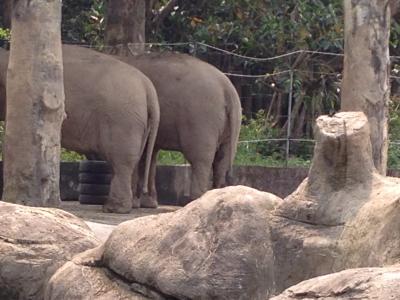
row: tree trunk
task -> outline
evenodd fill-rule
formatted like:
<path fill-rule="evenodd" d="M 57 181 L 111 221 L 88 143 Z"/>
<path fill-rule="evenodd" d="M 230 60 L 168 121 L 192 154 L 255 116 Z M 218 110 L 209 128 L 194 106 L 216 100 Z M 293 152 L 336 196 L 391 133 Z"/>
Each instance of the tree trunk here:
<path fill-rule="evenodd" d="M 400 7 L 400 0 L 390 0 L 389 2 L 391 11 L 391 15 L 392 17 L 396 17 L 398 15 Z"/>
<path fill-rule="evenodd" d="M 136 54 L 144 51 L 145 47 L 145 37 L 146 5 L 146 0 L 109 0 L 107 6 L 107 11 L 105 35 L 105 41 L 106 45 L 111 47 L 110 53 L 122 55 L 129 55 L 131 52 Z"/>
<path fill-rule="evenodd" d="M 369 119 L 374 165 L 381 174 L 386 174 L 388 142 L 388 104 L 390 93 L 389 75 L 390 67 L 389 48 L 390 14 L 389 0 L 362 0 L 356 1 L 344 0 L 345 10 L 345 51 L 341 105 L 342 111 L 363 111 Z"/>
<path fill-rule="evenodd" d="M 146 1 L 145 14 L 145 36 L 150 36 L 152 32 L 152 28 L 153 14 L 153 9 L 154 5 L 158 2 L 155 0 L 148 0 Z"/>
<path fill-rule="evenodd" d="M 34 206 L 56 206 L 60 203 L 59 182 L 60 135 L 64 112 L 64 97 L 61 40 L 61 1 L 47 0 L 19 0 L 15 4 L 12 16 L 12 32 L 11 47 L 7 77 L 7 92 L 6 125 L 4 155 L 4 188 L 3 201 Z"/>
<path fill-rule="evenodd" d="M 2 23 L 3 27 L 8 28 L 12 27 L 11 26 L 11 22 L 12 6 L 12 0 L 0 0 L 0 7 L 1 11 Z"/>

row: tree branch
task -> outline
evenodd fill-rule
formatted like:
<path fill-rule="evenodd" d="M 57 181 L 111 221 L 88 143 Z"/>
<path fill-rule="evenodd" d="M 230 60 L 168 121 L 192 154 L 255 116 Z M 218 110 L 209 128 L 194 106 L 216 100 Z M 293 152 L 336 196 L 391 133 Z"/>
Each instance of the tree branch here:
<path fill-rule="evenodd" d="M 158 13 L 154 18 L 153 21 L 153 23 L 157 24 L 161 24 L 164 20 L 172 11 L 177 4 L 178 4 L 179 0 L 170 0 Z"/>

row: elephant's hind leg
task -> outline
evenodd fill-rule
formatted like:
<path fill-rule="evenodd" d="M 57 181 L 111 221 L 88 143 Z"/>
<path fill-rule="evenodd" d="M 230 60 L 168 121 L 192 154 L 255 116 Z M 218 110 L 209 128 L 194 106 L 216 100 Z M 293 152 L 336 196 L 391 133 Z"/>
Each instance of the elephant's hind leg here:
<path fill-rule="evenodd" d="M 140 146 L 132 142 L 141 138 L 142 138 L 141 134 L 136 136 L 127 138 L 121 138 L 118 144 L 114 142 L 107 157 L 112 169 L 112 177 L 109 196 L 103 207 L 104 212 L 125 213 L 129 213 L 132 208 L 133 195 L 132 190 L 132 179 L 140 158 Z M 123 134 L 118 136 L 123 137 Z"/>
<path fill-rule="evenodd" d="M 113 176 L 111 181 L 110 190 L 109 196 L 103 207 L 103 212 L 122 213 L 129 213 L 132 208 L 132 200 L 131 179 L 133 170 L 132 165 L 126 165 L 119 163 L 111 163 L 113 171 Z"/>
<path fill-rule="evenodd" d="M 135 208 L 140 208 L 140 199 L 139 199 L 141 191 L 140 190 L 140 185 L 138 184 L 140 181 L 139 170 L 139 166 L 137 166 L 134 171 L 132 175 L 131 185 L 132 189 L 132 208 L 137 209 Z"/>
<path fill-rule="evenodd" d="M 157 208 L 158 204 L 157 198 L 156 183 L 155 184 L 156 176 L 156 170 L 157 158 L 158 150 L 155 149 L 153 152 L 152 157 L 149 175 L 148 183 L 148 194 L 146 195 L 142 195 L 140 199 L 140 206 L 144 208 Z"/>
<path fill-rule="evenodd" d="M 230 149 L 230 145 L 228 144 L 222 144 L 217 151 L 213 162 L 213 188 L 220 188 L 224 187 L 229 183 L 227 183 L 232 162 L 231 163 Z"/>
<path fill-rule="evenodd" d="M 195 160 L 189 160 L 191 164 L 192 168 L 191 187 L 191 192 L 190 197 L 192 201 L 198 198 L 208 191 L 209 187 L 209 183 L 211 172 L 212 162 L 212 158 L 207 159 Z"/>

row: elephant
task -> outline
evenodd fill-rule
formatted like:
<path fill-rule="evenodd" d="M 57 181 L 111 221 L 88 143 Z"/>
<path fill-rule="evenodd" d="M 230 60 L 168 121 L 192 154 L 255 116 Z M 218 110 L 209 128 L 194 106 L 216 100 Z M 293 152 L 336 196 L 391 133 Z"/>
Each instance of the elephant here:
<path fill-rule="evenodd" d="M 109 56 L 87 48 L 69 45 L 64 45 L 62 49 L 63 53 L 65 101 L 66 118 L 63 122 L 61 136 L 61 145 L 67 149 L 89 156 L 95 155 L 109 162 L 112 170 L 112 176 L 109 196 L 103 207 L 103 212 L 127 213 L 140 205 L 139 200 L 136 196 L 137 176 L 138 165 L 143 153 L 145 164 L 143 193 L 147 194 L 148 181 L 150 165 L 159 123 L 160 113 L 156 91 L 150 80 L 138 70 L 129 65 Z M 8 62 L 8 52 L 0 49 L 0 97 L 1 117 L 5 118 L 5 99 L 6 73 Z M 154 207 L 153 203 L 142 202 L 142 207 Z"/>
<path fill-rule="evenodd" d="M 213 66 L 199 59 L 185 54 L 172 52 L 163 52 L 161 53 L 146 53 L 135 56 L 123 57 L 118 55 L 119 59 L 135 67 L 144 73 L 153 83 L 157 91 L 160 108 L 160 124 L 153 154 L 149 180 L 149 197 L 153 198 L 152 202 L 156 202 L 157 195 L 155 185 L 156 158 L 160 149 L 180 151 L 191 164 L 192 170 L 190 193 L 190 200 L 196 199 L 208 190 L 210 176 L 213 172 L 213 188 L 219 188 L 225 186 L 229 177 L 236 151 L 241 123 L 241 106 L 239 96 L 231 81 L 223 73 Z"/>

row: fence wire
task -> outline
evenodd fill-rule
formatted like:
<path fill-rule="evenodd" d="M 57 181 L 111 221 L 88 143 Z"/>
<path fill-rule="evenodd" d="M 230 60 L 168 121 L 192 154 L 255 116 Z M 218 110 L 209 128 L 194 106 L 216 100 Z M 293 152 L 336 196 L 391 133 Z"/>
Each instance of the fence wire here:
<path fill-rule="evenodd" d="M 246 62 L 250 61 L 259 64 L 265 64 L 279 60 L 283 60 L 294 57 L 294 59 L 302 54 L 307 54 L 313 56 L 323 56 L 343 59 L 343 53 L 336 53 L 319 51 L 301 50 L 290 52 L 285 54 L 272 57 L 262 58 L 243 55 L 200 42 L 190 42 L 192 43 L 164 44 L 157 44 L 156 47 L 159 48 L 166 46 L 171 50 L 178 48 L 187 48 L 182 52 L 185 52 L 214 64 L 226 74 L 234 83 L 238 81 L 242 83 L 247 81 L 251 91 L 249 94 L 241 94 L 242 107 L 247 118 L 254 117 L 254 113 L 260 109 L 266 109 L 274 93 L 274 89 L 276 86 L 276 81 L 285 82 L 289 85 L 285 88 L 288 91 L 285 100 L 287 114 L 280 114 L 275 116 L 281 124 L 286 120 L 286 125 L 285 135 L 276 137 L 266 138 L 242 138 L 239 143 L 239 148 L 242 147 L 248 148 L 252 145 L 264 145 L 264 148 L 268 148 L 271 144 L 275 143 L 275 153 L 270 151 L 266 151 L 269 155 L 274 156 L 278 153 L 284 161 L 286 167 L 290 166 L 291 155 L 299 156 L 299 148 L 303 153 L 302 155 L 308 163 L 312 158 L 315 141 L 312 136 L 300 137 L 298 135 L 293 135 L 293 127 L 297 125 L 292 122 L 293 118 L 293 110 L 296 102 L 295 87 L 296 75 L 310 75 L 322 77 L 327 76 L 333 78 L 338 84 L 336 92 L 338 98 L 340 98 L 341 67 L 340 72 L 324 71 L 313 71 L 294 68 L 290 68 L 283 70 L 274 70 L 260 74 L 243 74 L 240 69 L 231 68 L 226 66 L 227 57 L 232 57 Z M 400 141 L 390 141 L 390 146 L 400 148 Z M 309 123 L 315 122 L 316 115 L 305 117 Z M 245 110 L 249 100 L 253 100 L 251 106 L 250 112 Z M 400 59 L 398 56 L 391 56 L 392 62 Z M 390 79 L 395 80 L 400 79 L 399 76 L 392 75 Z M 254 87 L 262 85 L 262 89 L 256 89 L 254 93 Z M 148 46 L 154 50 L 155 45 L 150 43 Z M 261 147 L 255 152 L 265 150 Z M 213 59 L 211 52 L 216 52 Z M 322 114 L 330 113 L 323 110 Z M 215 56 L 220 56 L 216 60 Z"/>
<path fill-rule="evenodd" d="M 177 43 L 152 43 L 138 44 L 132 43 L 127 46 L 133 55 L 138 46 L 144 46 L 146 51 L 152 52 L 157 51 L 178 51 L 197 57 L 214 65 L 230 78 L 240 94 L 243 113 L 245 117 L 244 124 L 249 126 L 250 120 L 257 116 L 257 111 L 263 110 L 267 119 L 265 124 L 284 129 L 273 133 L 268 133 L 266 137 L 250 136 L 242 135 L 238 147 L 267 157 L 277 157 L 286 167 L 291 166 L 291 159 L 302 156 L 305 162 L 309 162 L 312 158 L 315 141 L 313 137 L 313 123 L 318 115 L 330 113 L 330 111 L 316 109 L 311 114 L 306 113 L 302 118 L 305 128 L 298 128 L 298 116 L 293 112 L 299 110 L 298 101 L 300 97 L 315 97 L 319 95 L 301 95 L 302 89 L 299 85 L 299 77 L 306 78 L 300 85 L 306 85 L 313 81 L 317 82 L 326 83 L 328 78 L 333 85 L 329 87 L 331 91 L 331 97 L 335 102 L 331 106 L 337 106 L 340 98 L 341 68 L 336 71 L 320 66 L 316 70 L 294 67 L 290 64 L 301 55 L 309 55 L 310 64 L 314 64 L 314 58 L 326 57 L 334 59 L 342 59 L 344 53 L 304 50 L 298 50 L 271 57 L 252 57 L 216 47 L 202 42 L 181 42 Z M 391 149 L 400 154 L 400 140 L 392 140 L 390 144 Z M 101 51 L 107 50 L 110 46 L 99 46 L 76 44 L 83 47 L 94 48 Z M 280 63 L 288 68 L 281 69 L 272 63 L 277 61 L 287 63 Z M 391 75 L 392 80 L 400 83 L 400 76 Z M 400 60 L 400 56 L 391 56 L 391 61 L 396 62 Z M 327 95 L 327 90 L 325 94 L 320 96 L 322 103 Z M 278 102 L 280 111 L 273 111 Z M 315 64 L 322 62 L 316 59 Z M 313 92 L 312 86 L 308 92 Z M 281 97 L 277 99 L 277 92 Z M 303 105 L 307 105 L 305 100 Z"/>

